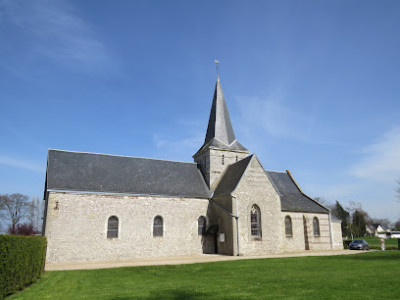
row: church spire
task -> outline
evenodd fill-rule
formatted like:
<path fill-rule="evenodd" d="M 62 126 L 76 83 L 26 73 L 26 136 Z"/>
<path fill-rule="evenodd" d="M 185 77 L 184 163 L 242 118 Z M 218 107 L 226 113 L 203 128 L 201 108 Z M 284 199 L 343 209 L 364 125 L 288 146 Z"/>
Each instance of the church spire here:
<path fill-rule="evenodd" d="M 202 148 L 208 145 L 217 148 L 231 150 L 242 151 L 246 151 L 248 150 L 244 147 L 236 140 L 228 111 L 224 96 L 220 82 L 219 76 L 218 75 L 215 88 L 213 100 L 208 125 L 205 141 Z"/>
<path fill-rule="evenodd" d="M 222 142 L 227 145 L 231 144 L 235 139 L 235 137 L 227 108 L 223 92 L 221 86 L 220 81 L 218 76 L 215 88 L 211 111 L 208 126 L 205 141 L 205 145 L 209 142 L 214 138 L 218 138 Z"/>
<path fill-rule="evenodd" d="M 224 96 L 218 75 L 214 93 L 207 131 L 204 143 L 200 149 L 196 153 L 193 157 L 204 177 L 207 184 L 213 191 L 218 184 L 220 178 L 227 166 L 231 165 L 248 156 L 249 151 L 236 140 Z"/>

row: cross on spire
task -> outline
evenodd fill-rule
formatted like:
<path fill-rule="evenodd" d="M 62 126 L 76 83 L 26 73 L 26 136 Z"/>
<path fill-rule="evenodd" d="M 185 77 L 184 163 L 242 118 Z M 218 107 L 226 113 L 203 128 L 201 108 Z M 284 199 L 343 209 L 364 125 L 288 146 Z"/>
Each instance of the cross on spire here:
<path fill-rule="evenodd" d="M 215 59 L 214 63 L 215 62 L 216 63 L 216 67 L 217 77 L 219 77 L 219 64 L 220 62 L 219 61 Z"/>

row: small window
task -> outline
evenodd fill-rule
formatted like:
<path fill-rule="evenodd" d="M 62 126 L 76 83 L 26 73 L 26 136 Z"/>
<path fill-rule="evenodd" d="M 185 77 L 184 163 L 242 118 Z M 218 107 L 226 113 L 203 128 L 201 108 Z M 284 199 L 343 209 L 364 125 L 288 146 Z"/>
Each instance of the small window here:
<path fill-rule="evenodd" d="M 291 216 L 286 216 L 285 219 L 285 233 L 287 237 L 292 237 L 292 221 L 290 217 Z"/>
<path fill-rule="evenodd" d="M 314 236 L 318 236 L 316 237 L 320 236 L 320 232 L 319 221 L 317 217 L 314 217 L 313 220 L 313 226 Z"/>
<path fill-rule="evenodd" d="M 224 155 L 222 155 L 222 165 L 224 165 Z"/>
<path fill-rule="evenodd" d="M 198 235 L 205 235 L 206 229 L 206 218 L 204 216 L 200 216 L 198 220 Z"/>
<path fill-rule="evenodd" d="M 154 218 L 153 227 L 153 236 L 156 237 L 162 237 L 163 235 L 163 218 L 161 216 L 157 216 Z"/>
<path fill-rule="evenodd" d="M 238 162 L 238 156 L 236 154 L 236 162 Z"/>
<path fill-rule="evenodd" d="M 251 222 L 251 236 L 260 238 L 261 236 L 261 216 L 259 207 L 257 205 L 253 205 L 251 208 L 251 212 L 250 216 Z"/>
<path fill-rule="evenodd" d="M 108 223 L 107 234 L 107 238 L 118 238 L 118 218 L 115 216 L 111 216 L 110 218 L 109 216 Z"/>

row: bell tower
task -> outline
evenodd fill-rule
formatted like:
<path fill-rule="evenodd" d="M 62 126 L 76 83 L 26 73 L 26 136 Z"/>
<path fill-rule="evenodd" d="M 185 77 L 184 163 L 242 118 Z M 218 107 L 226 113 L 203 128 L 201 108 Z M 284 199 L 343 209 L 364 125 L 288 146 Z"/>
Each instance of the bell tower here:
<path fill-rule="evenodd" d="M 212 191 L 215 189 L 219 182 L 220 178 L 226 167 L 248 156 L 249 151 L 236 140 L 225 100 L 218 75 L 215 88 L 213 100 L 209 119 L 207 131 L 204 143 L 200 149 L 193 155 L 194 161 L 198 164 L 203 175 L 208 185 Z"/>

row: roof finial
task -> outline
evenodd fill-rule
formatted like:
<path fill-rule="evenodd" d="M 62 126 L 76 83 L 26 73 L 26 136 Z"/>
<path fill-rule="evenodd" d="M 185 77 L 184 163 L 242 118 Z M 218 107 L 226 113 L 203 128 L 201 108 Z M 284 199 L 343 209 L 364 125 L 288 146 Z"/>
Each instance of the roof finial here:
<path fill-rule="evenodd" d="M 216 66 L 217 78 L 219 78 L 219 64 L 220 62 L 219 61 L 215 59 Z"/>

